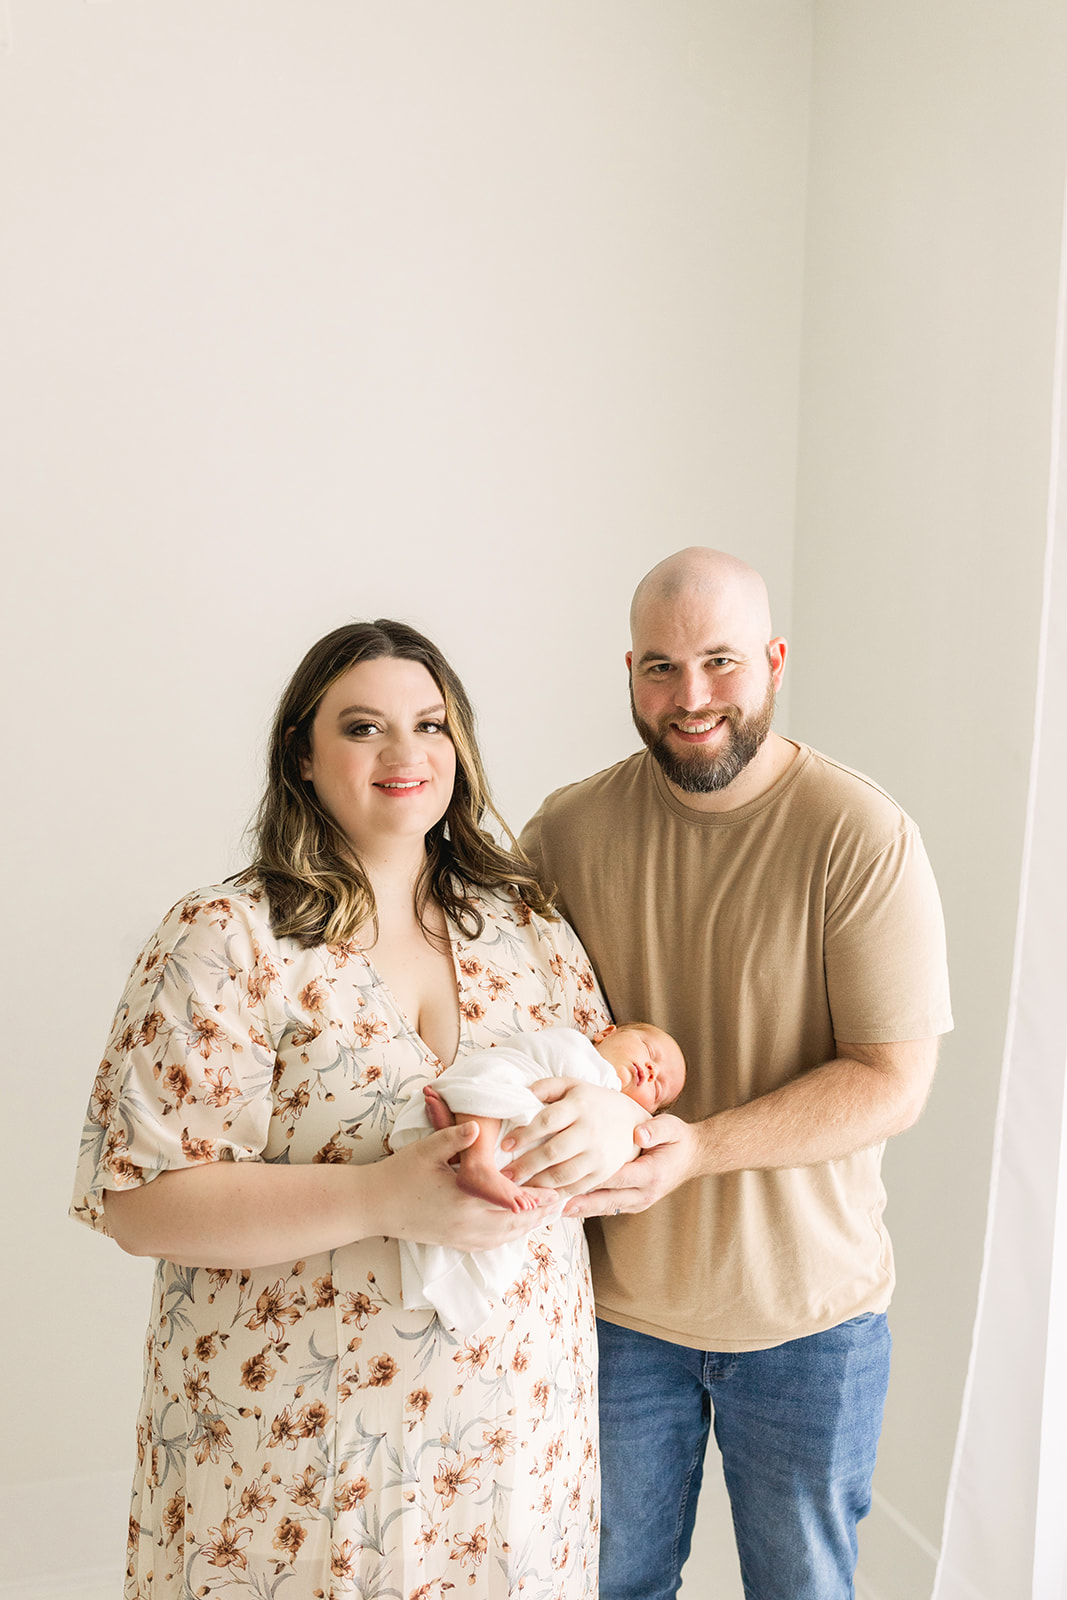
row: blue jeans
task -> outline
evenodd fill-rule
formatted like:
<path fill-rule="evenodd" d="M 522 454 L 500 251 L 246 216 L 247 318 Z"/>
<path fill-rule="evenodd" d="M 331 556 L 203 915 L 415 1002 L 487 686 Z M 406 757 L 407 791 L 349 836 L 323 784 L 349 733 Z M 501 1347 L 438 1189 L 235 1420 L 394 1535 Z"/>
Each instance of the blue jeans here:
<path fill-rule="evenodd" d="M 676 1594 L 691 1541 L 711 1416 L 729 1493 L 746 1600 L 852 1600 L 857 1523 L 870 1509 L 870 1489 L 889 1373 L 890 1337 L 885 1315 L 867 1314 L 815 1335 L 760 1351 L 721 1353 L 693 1350 L 599 1320 L 603 1503 L 600 1600 L 668 1600 Z"/>

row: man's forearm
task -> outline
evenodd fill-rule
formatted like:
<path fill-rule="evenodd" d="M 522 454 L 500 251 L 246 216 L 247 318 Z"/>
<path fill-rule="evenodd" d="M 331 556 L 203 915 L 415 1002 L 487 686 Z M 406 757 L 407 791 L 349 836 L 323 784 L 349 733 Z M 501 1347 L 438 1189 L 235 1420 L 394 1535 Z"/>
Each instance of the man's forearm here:
<path fill-rule="evenodd" d="M 838 1057 L 743 1105 L 725 1110 L 693 1125 L 695 1176 L 745 1170 L 806 1166 L 841 1158 L 879 1143 L 910 1126 L 917 1119 L 926 1100 L 936 1060 L 937 1040 L 923 1040 L 881 1045 L 839 1045 Z"/>
<path fill-rule="evenodd" d="M 682 1184 L 701 1177 L 738 1171 L 808 1166 L 839 1159 L 879 1143 L 910 1125 L 918 1117 L 928 1093 L 936 1059 L 937 1039 L 880 1045 L 850 1045 L 838 1042 L 838 1057 L 747 1103 L 690 1125 L 669 1114 L 658 1116 L 637 1132 L 647 1148 L 600 1189 L 569 1201 L 566 1214 L 579 1217 L 642 1211 Z"/>

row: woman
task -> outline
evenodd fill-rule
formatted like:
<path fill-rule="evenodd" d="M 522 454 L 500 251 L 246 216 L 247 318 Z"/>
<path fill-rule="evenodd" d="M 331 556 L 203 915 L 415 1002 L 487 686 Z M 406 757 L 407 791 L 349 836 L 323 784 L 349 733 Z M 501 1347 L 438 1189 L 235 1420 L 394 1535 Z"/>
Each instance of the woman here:
<path fill-rule="evenodd" d="M 254 865 L 233 884 L 194 893 L 171 911 L 133 969 L 93 1091 L 72 1212 L 132 1253 L 159 1257 L 148 1340 L 126 1593 L 129 1600 L 169 1595 L 390 1596 L 436 1600 L 454 1585 L 477 1597 L 592 1599 L 596 1591 L 596 1450 L 592 1304 L 581 1228 L 547 1202 L 542 1214 L 505 1211 L 460 1193 L 448 1162 L 476 1136 L 470 1123 L 391 1155 L 387 1138 L 399 1098 L 460 1054 L 556 1022 L 594 1033 L 608 1020 L 584 952 L 549 909 L 526 864 L 481 831 L 490 806 L 466 694 L 435 646 L 406 625 L 383 621 L 340 628 L 313 647 L 290 682 L 275 719 Z M 465 1340 L 400 1300 L 397 1238 L 483 1250 L 531 1230 L 524 1268 L 491 1320 Z M 601 1179 L 632 1154 L 631 1130 L 608 1125 Z"/>

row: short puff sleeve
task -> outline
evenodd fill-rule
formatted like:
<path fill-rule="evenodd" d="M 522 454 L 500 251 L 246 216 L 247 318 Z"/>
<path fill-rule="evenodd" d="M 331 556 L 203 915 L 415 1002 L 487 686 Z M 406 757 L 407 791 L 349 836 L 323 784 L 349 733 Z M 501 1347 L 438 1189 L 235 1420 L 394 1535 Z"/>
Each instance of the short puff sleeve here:
<path fill-rule="evenodd" d="M 197 892 L 172 908 L 137 960 L 119 1006 L 92 1091 L 79 1156 L 71 1215 L 106 1235 L 103 1192 L 136 1188 L 165 1172 L 220 1160 L 258 1159 L 265 1146 L 272 1112 L 271 1093 L 275 1056 L 269 1000 L 280 979 L 262 897 L 254 892 L 228 892 L 224 888 Z"/>

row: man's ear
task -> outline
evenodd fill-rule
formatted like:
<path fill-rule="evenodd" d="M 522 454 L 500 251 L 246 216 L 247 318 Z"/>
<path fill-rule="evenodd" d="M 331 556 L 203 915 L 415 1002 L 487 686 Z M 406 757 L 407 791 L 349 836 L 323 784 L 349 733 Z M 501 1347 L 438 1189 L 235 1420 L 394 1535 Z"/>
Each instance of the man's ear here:
<path fill-rule="evenodd" d="M 631 650 L 626 652 L 625 657 L 625 661 L 628 673 L 632 674 L 632 662 L 633 652 Z"/>
<path fill-rule="evenodd" d="M 767 648 L 768 661 L 771 669 L 772 680 L 776 691 L 780 689 L 782 681 L 787 650 L 787 644 L 785 639 L 779 636 L 769 641 Z"/>

